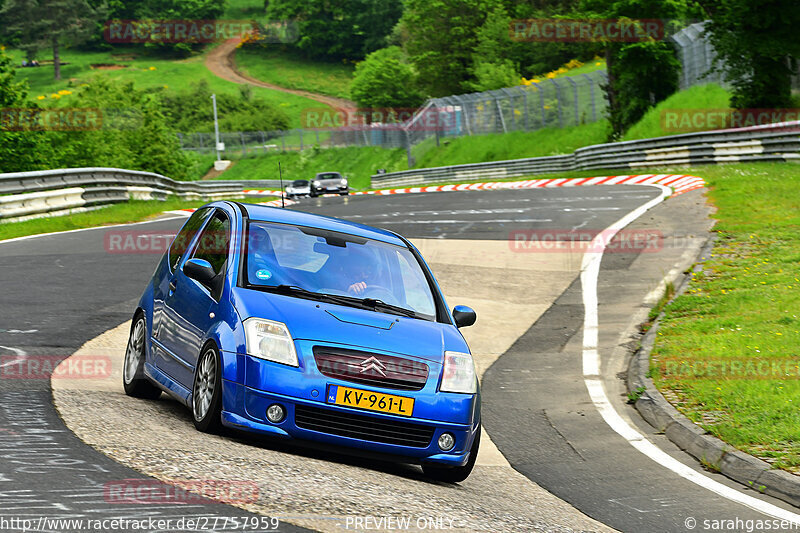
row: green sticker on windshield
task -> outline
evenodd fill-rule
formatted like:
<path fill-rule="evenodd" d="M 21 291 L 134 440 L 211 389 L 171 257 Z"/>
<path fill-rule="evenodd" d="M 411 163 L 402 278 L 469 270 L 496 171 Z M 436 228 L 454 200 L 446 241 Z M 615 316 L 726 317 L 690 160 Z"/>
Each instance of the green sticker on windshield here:
<path fill-rule="evenodd" d="M 272 277 L 272 273 L 268 270 L 264 269 L 259 269 L 255 274 L 256 278 L 260 280 L 267 280 L 271 278 Z"/>

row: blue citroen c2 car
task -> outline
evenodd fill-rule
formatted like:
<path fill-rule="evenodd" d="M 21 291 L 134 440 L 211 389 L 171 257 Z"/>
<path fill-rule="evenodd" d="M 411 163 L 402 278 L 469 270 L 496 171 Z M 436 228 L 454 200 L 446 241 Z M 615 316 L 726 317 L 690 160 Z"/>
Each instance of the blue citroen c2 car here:
<path fill-rule="evenodd" d="M 216 201 L 197 210 L 187 221 L 160 262 L 135 311 L 123 371 L 125 393 L 142 398 L 157 398 L 163 390 L 189 407 L 197 430 L 215 432 L 227 427 L 279 437 L 297 439 L 374 454 L 396 461 L 420 464 L 428 477 L 447 482 L 463 481 L 472 471 L 480 443 L 480 395 L 472 355 L 458 328 L 474 324 L 475 312 L 459 305 L 450 313 L 435 279 L 416 248 L 399 234 L 328 217 L 271 207 Z"/>

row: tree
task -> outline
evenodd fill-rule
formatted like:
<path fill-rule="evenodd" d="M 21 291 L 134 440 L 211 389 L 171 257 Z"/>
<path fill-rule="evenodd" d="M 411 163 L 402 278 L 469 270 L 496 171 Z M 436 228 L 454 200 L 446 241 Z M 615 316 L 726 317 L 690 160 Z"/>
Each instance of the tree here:
<path fill-rule="evenodd" d="M 399 107 L 416 107 L 423 101 L 423 96 L 416 87 L 416 72 L 400 48 L 395 45 L 369 54 L 365 60 L 357 64 L 351 86 L 351 96 L 360 106 L 370 108 Z"/>
<path fill-rule="evenodd" d="M 721 63 L 717 68 L 724 68 L 726 79 L 733 85 L 732 105 L 737 108 L 778 108 L 791 106 L 791 80 L 792 70 L 797 68 L 797 60 L 800 56 L 800 41 L 797 37 L 797 29 L 800 25 L 800 11 L 795 0 L 706 0 L 700 2 L 711 17 L 711 23 L 706 27 L 710 32 L 710 39 Z"/>
<path fill-rule="evenodd" d="M 0 114 L 0 172 L 14 172 L 47 168 L 43 161 L 47 158 L 43 152 L 48 150 L 48 146 L 42 142 L 42 137 L 39 132 L 29 131 L 18 131 L 15 124 L 7 124 L 5 119 Z M 0 46 L 0 113 L 4 110 L 25 108 L 31 106 L 27 101 L 27 88 L 24 82 L 15 82 L 15 71 L 11 64 L 11 59 Z"/>
<path fill-rule="evenodd" d="M 636 42 L 605 41 L 608 78 L 606 86 L 609 119 L 612 129 L 609 140 L 616 140 L 632 125 L 640 119 L 648 109 L 677 90 L 680 68 L 673 46 L 667 41 L 649 38 Z M 689 8 L 684 0 L 584 0 L 581 7 L 588 15 L 603 19 L 627 19 L 631 23 L 644 19 L 671 19 L 686 15 Z"/>
<path fill-rule="evenodd" d="M 104 16 L 105 10 L 104 5 L 94 9 L 84 0 L 6 0 L 4 7 L 0 11 L 0 15 L 6 25 L 6 32 L 18 33 L 22 45 L 30 54 L 41 48 L 50 47 L 53 53 L 54 75 L 55 80 L 61 80 L 60 46 L 73 45 L 86 41 L 96 29 L 98 21 Z"/>
<path fill-rule="evenodd" d="M 333 59 L 361 59 L 371 52 L 385 45 L 385 40 L 400 17 L 402 10 L 402 3 L 395 0 L 342 0 L 335 2 L 324 0 L 271 0 L 267 10 L 268 20 L 293 20 L 297 22 L 300 38 L 293 46 L 302 51 L 309 57 L 319 57 Z"/>
<path fill-rule="evenodd" d="M 404 47 L 411 61 L 418 71 L 421 87 L 433 96 L 443 96 L 457 93 L 463 90 L 463 83 L 472 77 L 473 56 L 478 40 L 478 32 L 490 11 L 499 4 L 499 0 L 406 0 L 398 34 L 404 39 Z"/>
<path fill-rule="evenodd" d="M 464 81 L 464 87 L 471 91 L 486 91 L 519 85 L 521 77 L 519 73 L 517 64 L 512 60 L 512 42 L 509 38 L 509 27 L 511 23 L 511 19 L 504 6 L 499 5 L 489 14 L 481 27 L 477 31 L 477 42 L 473 56 L 473 64 L 471 68 L 473 80 Z"/>

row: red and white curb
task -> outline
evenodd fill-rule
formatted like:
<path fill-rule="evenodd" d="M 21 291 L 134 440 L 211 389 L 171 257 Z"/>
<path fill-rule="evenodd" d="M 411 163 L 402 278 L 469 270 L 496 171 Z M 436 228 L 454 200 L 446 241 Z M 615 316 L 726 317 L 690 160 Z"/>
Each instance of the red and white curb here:
<path fill-rule="evenodd" d="M 375 195 L 398 194 L 482 190 L 515 189 L 585 186 L 600 185 L 629 185 L 633 184 L 648 185 L 661 185 L 671 188 L 674 196 L 696 189 L 702 188 L 706 185 L 702 178 L 689 175 L 659 174 L 647 174 L 643 175 L 629 175 L 581 178 L 536 179 L 511 182 L 481 182 L 421 187 L 390 189 L 351 193 L 355 195 Z"/>
<path fill-rule="evenodd" d="M 706 186 L 704 179 L 696 176 L 673 174 L 644 174 L 642 175 L 628 175 L 581 178 L 536 179 L 508 182 L 479 182 L 421 187 L 386 189 L 351 193 L 351 195 L 383 195 L 462 191 L 545 188 L 608 185 L 660 185 L 672 189 L 672 197 Z M 270 195 L 281 196 L 282 192 L 271 190 L 246 190 L 242 192 L 247 195 Z M 258 204 L 277 207 L 281 205 L 281 199 Z M 298 202 L 286 199 L 284 205 L 292 205 Z M 191 214 L 194 208 L 175 212 L 176 213 L 186 212 Z"/>
<path fill-rule="evenodd" d="M 276 207 L 280 207 L 283 205 L 289 206 L 298 203 L 294 200 L 284 199 L 282 203 L 281 199 L 280 199 L 264 202 L 257 205 L 262 205 Z M 196 208 L 190 208 L 181 210 L 167 211 L 164 213 L 189 216 L 189 215 L 197 210 Z"/>

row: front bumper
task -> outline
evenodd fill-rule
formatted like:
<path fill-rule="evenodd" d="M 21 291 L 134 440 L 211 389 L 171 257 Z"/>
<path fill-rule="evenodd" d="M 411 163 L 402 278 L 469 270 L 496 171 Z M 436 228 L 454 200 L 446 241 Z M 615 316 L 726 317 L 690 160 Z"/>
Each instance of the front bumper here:
<path fill-rule="evenodd" d="M 441 366 L 429 363 L 431 375 L 425 387 L 419 391 L 408 391 L 378 388 L 327 377 L 317 371 L 313 357 L 301 357 L 305 364 L 300 369 L 245 356 L 237 355 L 237 359 L 245 365 L 244 384 L 225 380 L 223 390 L 223 423 L 230 427 L 278 437 L 291 438 L 381 455 L 403 462 L 437 464 L 445 466 L 463 466 L 467 462 L 479 419 L 479 395 L 470 395 L 435 392 Z M 307 424 L 298 425 L 296 418 L 298 407 L 337 417 L 347 430 L 348 419 L 373 420 L 377 426 L 410 424 L 430 432 L 431 437 L 427 444 L 401 445 L 343 435 L 349 431 L 332 432 L 309 429 Z M 413 417 L 407 417 L 335 405 L 326 403 L 326 389 L 331 384 L 415 398 Z M 274 403 L 282 405 L 286 411 L 286 417 L 280 423 L 270 423 L 266 417 L 267 408 Z M 438 446 L 438 438 L 446 431 L 452 433 L 457 442 L 451 451 L 443 452 Z M 301 352 L 311 351 L 311 346 L 297 344 Z"/>
<path fill-rule="evenodd" d="M 349 186 L 322 186 L 320 187 L 316 187 L 312 190 L 314 194 L 343 194 L 349 192 Z"/>

